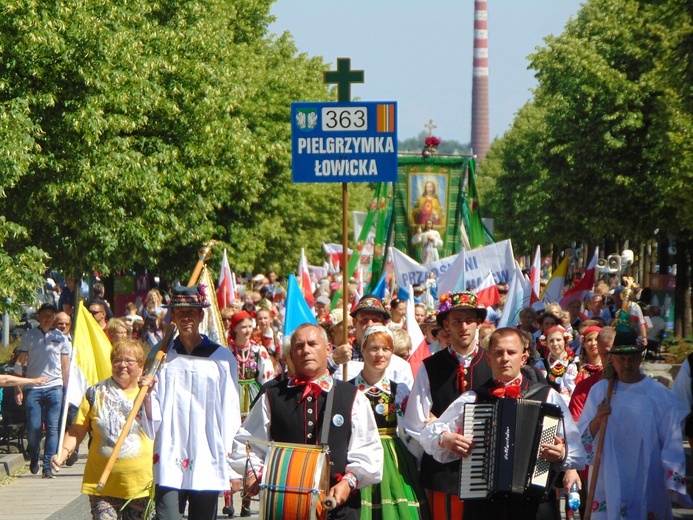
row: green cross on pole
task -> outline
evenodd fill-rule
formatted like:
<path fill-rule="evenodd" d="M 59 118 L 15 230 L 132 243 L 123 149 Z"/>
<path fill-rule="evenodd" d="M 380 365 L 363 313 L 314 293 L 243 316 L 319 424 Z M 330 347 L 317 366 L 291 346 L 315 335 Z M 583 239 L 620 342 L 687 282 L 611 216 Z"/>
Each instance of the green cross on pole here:
<path fill-rule="evenodd" d="M 338 101 L 347 103 L 351 101 L 351 83 L 364 83 L 364 70 L 350 70 L 350 58 L 337 58 L 337 71 L 324 71 L 324 83 L 329 84 L 337 84 L 338 96 Z M 342 182 L 342 243 L 344 255 L 343 270 L 342 291 L 343 315 L 347 317 L 349 310 L 348 303 L 348 257 L 347 253 L 348 249 L 348 183 Z M 343 381 L 348 381 L 347 369 L 347 365 L 343 363 L 342 370 Z M 344 327 L 343 336 L 343 344 L 348 343 L 348 332 L 347 327 Z"/>
<path fill-rule="evenodd" d="M 337 58 L 337 71 L 324 71 L 324 83 L 329 84 L 337 84 L 338 98 L 338 102 L 351 102 L 351 94 L 350 92 L 352 83 L 364 83 L 364 70 L 350 70 L 350 58 Z"/>

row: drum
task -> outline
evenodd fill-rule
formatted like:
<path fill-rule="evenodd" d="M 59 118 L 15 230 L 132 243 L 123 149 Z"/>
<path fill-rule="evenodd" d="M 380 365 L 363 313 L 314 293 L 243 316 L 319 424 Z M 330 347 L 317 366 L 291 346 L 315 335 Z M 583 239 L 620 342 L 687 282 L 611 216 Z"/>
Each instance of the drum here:
<path fill-rule="evenodd" d="M 329 451 L 327 447 L 311 446 L 299 444 L 281 443 L 271 442 L 267 453 L 260 491 L 260 518 L 267 520 L 325 520 L 327 511 L 323 504 L 326 494 L 329 490 Z"/>

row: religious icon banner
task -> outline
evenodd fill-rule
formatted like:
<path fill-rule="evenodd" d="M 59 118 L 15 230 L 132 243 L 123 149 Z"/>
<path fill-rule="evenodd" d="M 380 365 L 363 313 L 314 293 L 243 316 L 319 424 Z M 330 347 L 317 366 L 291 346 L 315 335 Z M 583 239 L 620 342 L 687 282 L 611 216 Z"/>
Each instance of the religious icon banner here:
<path fill-rule="evenodd" d="M 395 247 L 421 263 L 430 263 L 459 252 L 461 245 L 462 201 L 465 193 L 464 188 L 465 173 L 474 159 L 459 157 L 412 157 L 398 157 L 398 180 L 395 187 Z"/>

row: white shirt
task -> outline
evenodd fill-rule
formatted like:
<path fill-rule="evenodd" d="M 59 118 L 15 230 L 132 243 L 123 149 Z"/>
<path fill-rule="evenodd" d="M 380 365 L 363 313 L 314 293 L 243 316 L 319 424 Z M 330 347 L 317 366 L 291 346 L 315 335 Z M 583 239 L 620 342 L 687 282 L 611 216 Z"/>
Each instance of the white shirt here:
<path fill-rule="evenodd" d="M 440 433 L 455 431 L 464 426 L 464 405 L 468 403 L 475 403 L 478 395 L 473 391 L 468 391 L 455 400 L 438 419 L 430 422 L 424 429 L 420 437 L 420 442 L 425 451 L 430 454 L 439 462 L 446 463 L 459 460 L 459 456 L 439 446 L 438 442 Z M 586 457 L 580 438 L 580 434 L 577 427 L 563 398 L 554 390 L 550 388 L 546 402 L 559 406 L 563 414 L 563 421 L 559 423 L 556 435 L 566 442 L 566 456 L 561 465 L 561 469 L 584 469 Z"/>
<path fill-rule="evenodd" d="M 220 347 L 209 357 L 182 356 L 171 349 L 150 395 L 151 414 L 144 423 L 145 431 L 154 440 L 154 484 L 177 489 L 226 491 L 229 485 L 229 480 L 238 476 L 231 468 L 226 456 L 232 451 L 234 438 L 240 426 L 240 411 L 236 359 L 227 348 Z"/>
<path fill-rule="evenodd" d="M 683 481 L 686 467 L 676 401 L 670 391 L 660 383 L 645 376 L 640 382 L 629 384 L 617 381 L 610 402 L 612 411 L 606 427 L 602 456 L 592 509 L 592 518 L 614 520 L 625 518 L 653 518 L 672 519 L 671 499 L 687 507 L 693 506 Z M 578 424 L 588 458 L 587 462 L 591 465 L 596 453 L 597 439 L 589 433 L 589 424 L 596 415 L 597 408 L 607 394 L 608 380 L 600 380 L 590 391 Z"/>
<path fill-rule="evenodd" d="M 357 392 L 351 414 L 351 435 L 347 452 L 347 461 L 345 472 L 352 472 L 358 480 L 359 489 L 378 483 L 382 480 L 383 468 L 383 450 L 374 417 L 368 400 L 361 392 Z M 245 474 L 246 456 L 246 442 L 251 441 L 250 463 L 256 472 L 263 467 L 268 450 L 267 444 L 270 440 L 270 424 L 271 420 L 267 397 L 265 392 L 255 404 L 246 418 L 235 440 L 232 456 L 232 465 L 235 471 L 241 474 Z M 260 440 L 260 444 L 254 444 L 251 440 Z M 354 377 L 359 373 L 354 372 Z"/>

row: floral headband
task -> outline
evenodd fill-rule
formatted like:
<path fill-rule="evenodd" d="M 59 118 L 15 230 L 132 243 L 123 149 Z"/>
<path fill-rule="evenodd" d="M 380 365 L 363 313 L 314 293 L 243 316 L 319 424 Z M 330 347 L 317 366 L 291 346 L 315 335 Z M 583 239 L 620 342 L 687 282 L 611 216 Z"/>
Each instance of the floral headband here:
<path fill-rule="evenodd" d="M 548 329 L 545 334 L 542 334 L 539 339 L 539 340 L 543 346 L 547 346 L 547 339 L 550 334 L 554 332 L 560 332 L 563 336 L 566 343 L 572 340 L 572 334 L 566 330 L 566 329 L 559 325 L 557 325 Z"/>
<path fill-rule="evenodd" d="M 369 336 L 375 333 L 379 332 L 383 332 L 387 333 L 393 342 L 394 344 L 394 336 L 392 332 L 388 327 L 381 325 L 372 325 L 365 330 L 362 342 L 363 345 L 365 345 Z"/>

